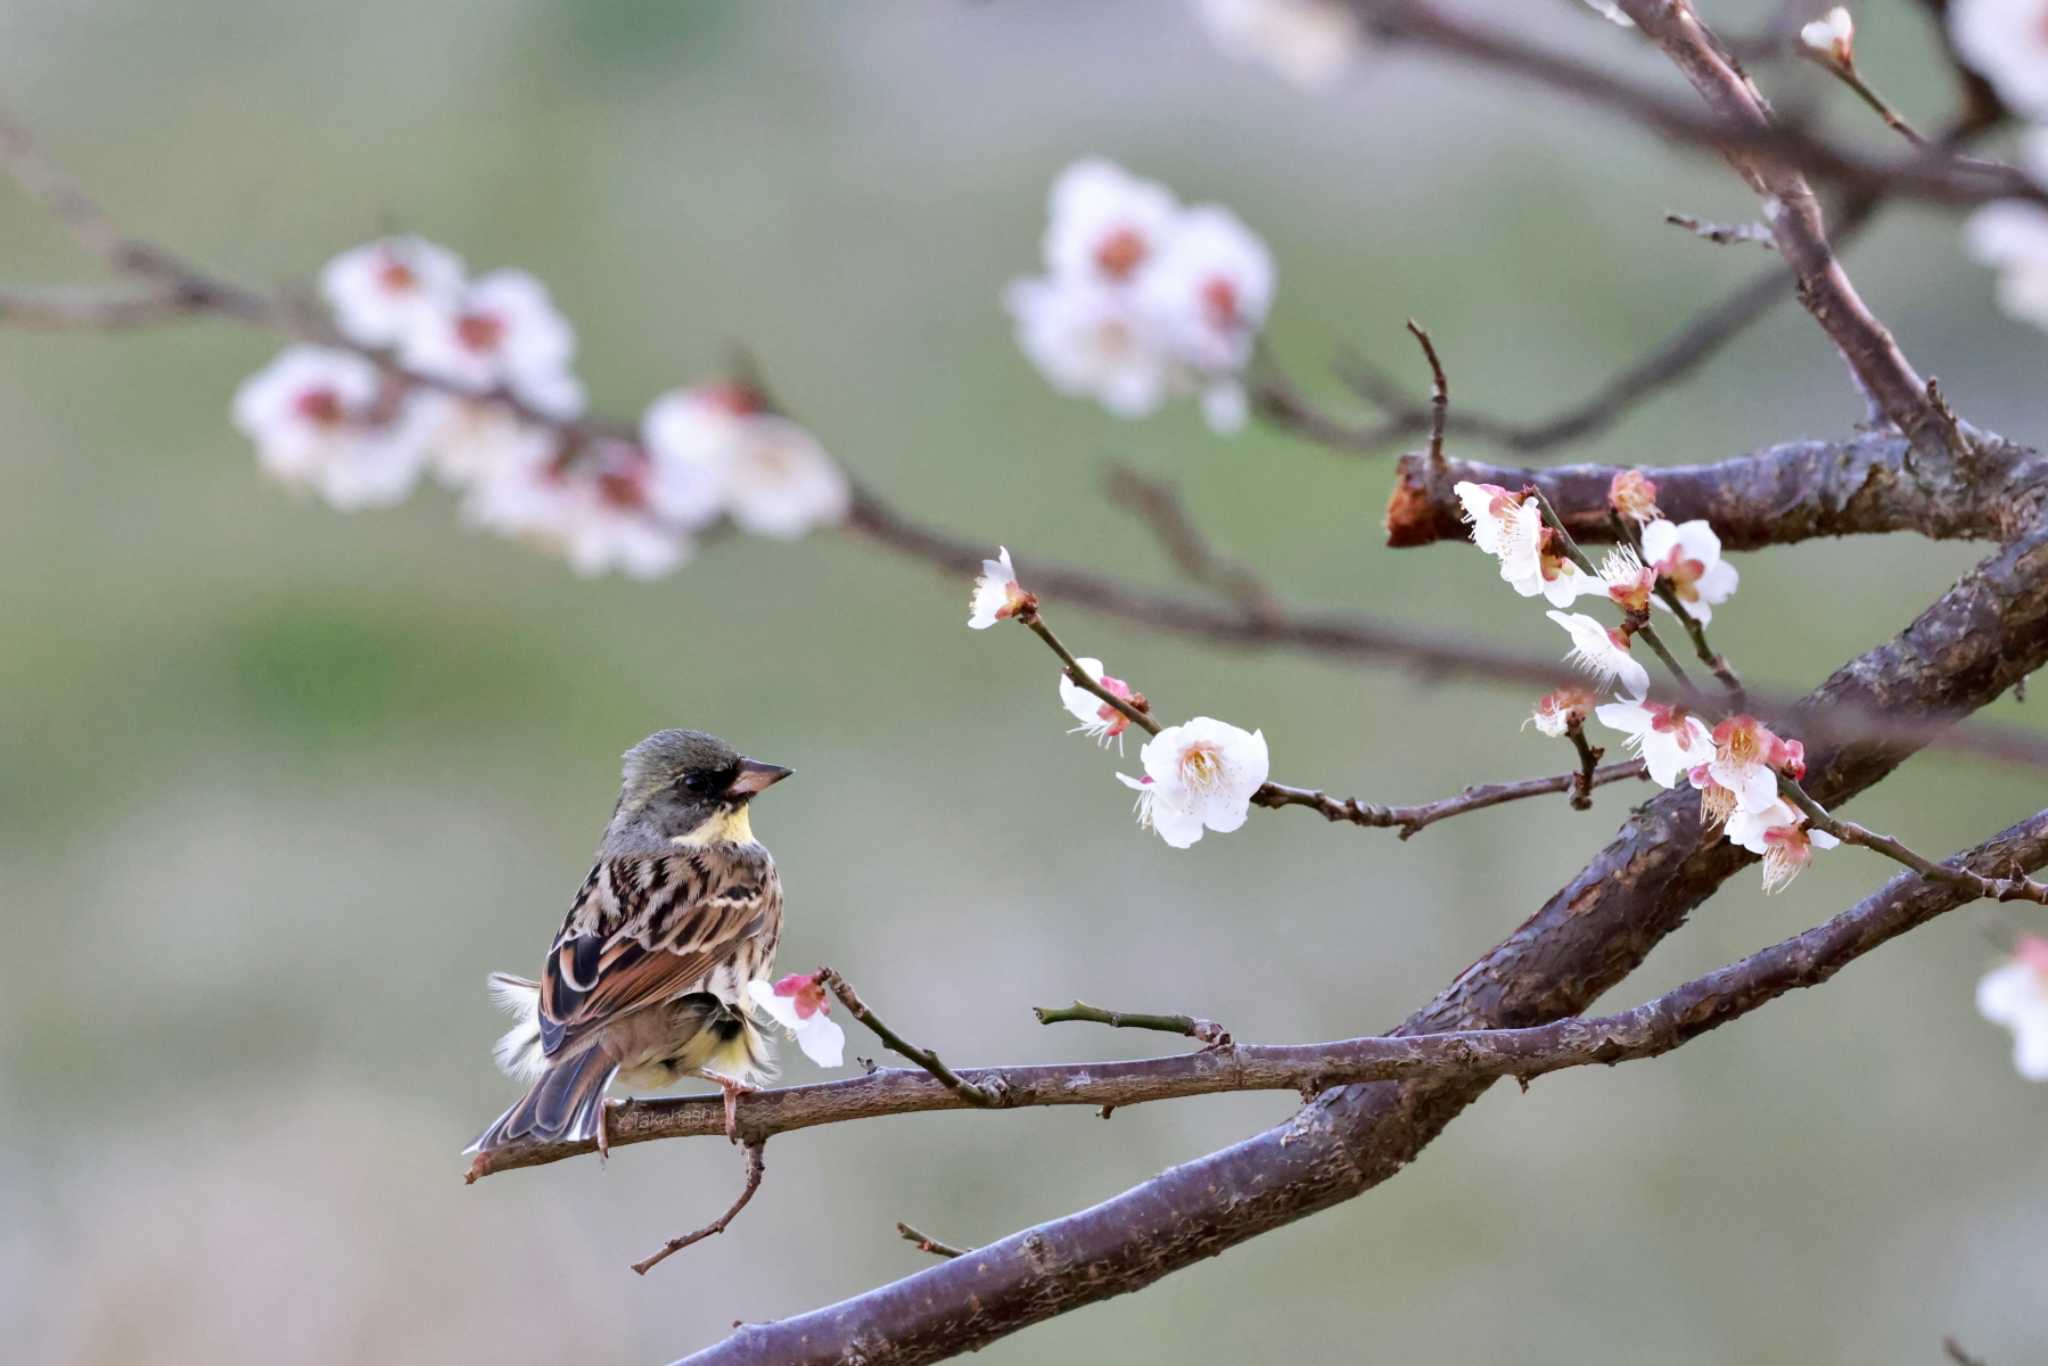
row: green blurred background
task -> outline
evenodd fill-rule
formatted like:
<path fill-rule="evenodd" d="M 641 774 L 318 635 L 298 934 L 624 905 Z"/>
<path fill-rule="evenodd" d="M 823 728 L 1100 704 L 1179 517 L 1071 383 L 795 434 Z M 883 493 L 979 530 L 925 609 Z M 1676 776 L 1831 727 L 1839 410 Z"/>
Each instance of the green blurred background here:
<path fill-rule="evenodd" d="M 1278 812 L 1180 854 L 1133 827 L 1113 759 L 1065 736 L 1046 653 L 1021 633 L 962 630 L 967 585 L 829 533 L 794 546 L 733 540 L 668 582 L 577 581 L 556 561 L 458 530 L 443 496 L 347 517 L 263 482 L 225 407 L 274 341 L 205 323 L 122 336 L 0 334 L 0 850 L 7 950 L 0 1014 L 0 1320 L 38 1362 L 662 1359 L 920 1268 L 894 1221 L 974 1244 L 1094 1201 L 1286 1116 L 1288 1096 L 1225 1097 L 1125 1110 L 905 1117 L 778 1138 L 762 1195 L 729 1233 L 638 1279 L 625 1264 L 726 1206 L 740 1162 L 721 1142 L 671 1142 L 462 1185 L 460 1149 L 514 1094 L 491 1066 L 487 969 L 533 969 L 609 810 L 619 751 L 657 726 L 699 725 L 800 770 L 757 813 L 790 892 L 785 962 L 838 964 L 896 1024 L 962 1063 L 1121 1055 L 1167 1044 L 1033 1022 L 1031 1004 L 1082 999 L 1210 1014 L 1259 1041 L 1341 1036 L 1392 1025 L 1533 909 L 1601 843 L 1636 793 L 1609 789 L 1591 816 L 1552 802 L 1466 818 L 1409 842 Z M 595 407 L 625 415 L 746 343 L 788 403 L 887 497 L 1015 553 L 1164 579 L 1155 547 L 1097 495 L 1106 455 L 1176 478 L 1213 530 L 1301 603 L 1358 608 L 1546 651 L 1564 642 L 1469 549 L 1389 553 L 1378 544 L 1388 460 L 1332 456 L 1267 432 L 1216 440 L 1185 406 L 1138 424 L 1054 396 L 1013 346 L 997 292 L 1034 265 L 1047 183 L 1069 159 L 1099 153 L 1240 212 L 1280 262 L 1271 344 L 1313 390 L 1345 346 L 1413 374 L 1403 318 L 1427 321 L 1463 404 L 1532 417 L 1580 394 L 1765 260 L 1660 226 L 1666 208 L 1736 220 L 1754 211 L 1720 165 L 1616 128 L 1596 111 L 1418 57 L 1382 57 L 1321 96 L 1222 58 L 1174 3 L 360 4 L 3 0 L 0 90 L 52 153 L 133 228 L 254 283 L 304 282 L 330 254 L 396 224 L 545 279 L 577 325 Z M 989 1350 L 988 1360 L 1541 1362 L 1932 1361 L 1950 1331 L 1991 1362 L 2046 1361 L 2039 1289 L 2048 1277 L 2048 1090 L 2023 1084 L 1970 1000 L 2003 913 L 1978 909 L 1662 1061 L 1495 1089 L 1400 1179 L 1357 1202 Z M 1266 730 L 1278 777 L 1397 802 L 1560 767 L 1559 748 L 1516 730 L 1524 695 L 1277 655 L 1218 653 L 1050 604 L 1064 633 L 1177 715 L 1207 712 Z M 1901 541 L 1812 545 L 1741 557 L 1744 587 L 1715 630 L 1750 676 L 1800 688 L 1891 633 L 1974 559 L 1970 548 Z M 1899 210 L 1851 258 L 1873 304 L 1974 420 L 2035 437 L 2048 338 L 2001 318 L 1949 215 Z M 1859 405 L 1819 334 L 1789 303 L 1697 378 L 1568 456 L 1680 463 L 1848 429 Z M 1622 1006 L 1829 915 L 1888 874 L 1843 852 L 1768 902 L 1745 876 L 1610 999 Z M 1947 851 L 2040 806 L 2037 772 L 1926 758 L 1856 806 L 1856 815 Z M 1912 113 L 1936 123 L 1948 88 L 1910 4 L 1859 9 L 1861 64 Z M 89 277 L 91 266 L 13 186 L 0 186 L 0 275 L 16 281 Z M 1625 35 L 1563 3 L 1490 10 L 1651 79 L 1668 79 Z M 1866 137 L 1876 132 L 1805 68 L 1773 77 Z"/>

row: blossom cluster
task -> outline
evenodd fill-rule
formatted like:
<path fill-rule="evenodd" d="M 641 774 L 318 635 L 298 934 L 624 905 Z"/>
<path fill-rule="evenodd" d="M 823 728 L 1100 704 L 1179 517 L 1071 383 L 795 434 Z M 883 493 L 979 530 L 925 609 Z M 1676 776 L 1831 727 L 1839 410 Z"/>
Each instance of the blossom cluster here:
<path fill-rule="evenodd" d="M 389 237 L 346 251 L 327 264 L 320 278 L 339 343 L 291 346 L 241 385 L 233 401 L 234 423 L 255 443 L 262 468 L 287 484 L 310 489 L 341 510 L 400 503 L 429 472 L 462 495 L 462 517 L 473 526 L 532 542 L 563 556 L 578 573 L 659 577 L 688 561 L 696 534 L 722 520 L 754 534 L 789 539 L 846 517 L 851 491 L 843 471 L 807 430 L 770 410 L 760 394 L 745 384 L 719 383 L 664 393 L 647 408 L 637 434 L 611 432 L 583 422 L 584 388 L 572 369 L 575 335 L 540 281 L 520 270 L 498 270 L 472 280 L 455 254 L 418 237 Z"/>
<path fill-rule="evenodd" d="M 2048 179 L 2048 0 L 1953 0 L 1946 12 L 1950 39 L 1960 59 L 1989 82 L 2006 107 L 2034 125 L 2023 141 L 2022 165 L 2036 180 Z M 2018 199 L 1989 204 L 1971 216 L 1964 230 L 1965 245 L 1972 255 L 1998 272 L 1998 303 L 2008 314 L 2048 330 L 2048 208 Z"/>
<path fill-rule="evenodd" d="M 1266 244 L 1229 211 L 1216 205 L 1181 206 L 1170 190 L 1097 158 L 1070 165 L 1053 184 L 1042 251 L 1046 274 L 1014 280 L 1003 295 L 1021 348 L 1050 384 L 1065 395 L 1094 398 L 1118 417 L 1148 416 L 1175 394 L 1199 393 L 1204 417 L 1218 433 L 1241 429 L 1248 413 L 1243 377 L 1271 304 L 1276 274 Z"/>
<path fill-rule="evenodd" d="M 1667 591 L 1684 613 L 1703 624 L 1711 620 L 1713 607 L 1731 598 L 1740 580 L 1736 569 L 1721 558 L 1720 540 L 1705 520 L 1671 523 L 1656 505 L 1656 486 L 1638 471 L 1624 471 L 1611 482 L 1608 503 L 1623 527 L 1633 529 L 1632 540 L 1610 553 L 1597 573 L 1589 573 L 1571 558 L 1562 533 L 1548 522 L 1537 494 L 1464 481 L 1454 486 L 1476 545 L 1498 558 L 1501 577 L 1525 597 L 1542 596 L 1554 605 L 1546 614 L 1572 638 L 1570 660 L 1619 695 L 1600 703 L 1583 689 L 1560 689 L 1541 698 L 1528 722 L 1548 737 L 1576 732 L 1590 715 L 1623 735 L 1654 781 L 1668 789 L 1685 782 L 1701 793 L 1702 819 L 1742 847 L 1762 856 L 1765 891 L 1777 891 L 1810 862 L 1812 852 L 1838 843 L 1828 832 L 1807 827 L 1805 814 L 1779 795 L 1780 776 L 1796 781 L 1805 771 L 1803 745 L 1777 736 L 1752 715 L 1732 715 L 1711 726 L 1681 703 L 1651 702 L 1649 671 L 1632 651 L 1633 641 L 1649 623 L 1652 602 L 1668 610 Z M 1604 596 L 1621 611 L 1621 623 L 1611 627 L 1589 614 L 1557 611 L 1583 596 Z"/>
<path fill-rule="evenodd" d="M 1137 793 L 1135 809 L 1140 826 L 1155 831 L 1171 848 L 1188 848 L 1210 831 L 1225 833 L 1239 829 L 1248 818 L 1252 798 L 1269 780 L 1269 752 L 1264 736 L 1210 717 L 1197 717 L 1185 723 L 1158 729 L 1140 749 L 1141 776 L 1116 775 L 1119 781 Z M 1132 711 L 1144 715 L 1148 703 L 1127 681 L 1107 674 L 1101 660 L 1078 655 L 1073 662 L 1102 692 L 1128 705 L 1125 710 L 1079 684 L 1063 669 L 1058 680 L 1059 704 L 1079 723 L 1068 732 L 1088 735 L 1103 747 L 1115 741 L 1121 754 Z M 984 563 L 971 591 L 968 627 L 982 630 L 1008 619 L 1030 619 L 1038 599 L 1020 585 L 1007 548 Z"/>

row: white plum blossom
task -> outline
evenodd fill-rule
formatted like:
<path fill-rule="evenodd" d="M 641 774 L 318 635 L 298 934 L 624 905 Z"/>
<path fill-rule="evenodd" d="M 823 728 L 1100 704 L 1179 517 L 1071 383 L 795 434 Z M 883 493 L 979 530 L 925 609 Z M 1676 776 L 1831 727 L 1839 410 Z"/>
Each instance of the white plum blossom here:
<path fill-rule="evenodd" d="M 984 560 L 981 574 L 976 579 L 970 598 L 970 616 L 966 624 L 973 629 L 986 629 L 1036 605 L 1036 597 L 1020 587 L 1007 547 L 999 547 L 999 558 Z"/>
<path fill-rule="evenodd" d="M 1118 417 L 1135 418 L 1155 413 L 1175 386 L 1172 360 L 1131 292 L 1103 287 L 1093 281 L 1046 277 L 1014 281 L 1003 296 L 1014 322 L 1019 346 L 1055 390 L 1070 397 L 1092 397 Z"/>
<path fill-rule="evenodd" d="M 1594 698 L 1588 690 L 1573 687 L 1558 689 L 1541 696 L 1524 726 L 1533 725 L 1539 733 L 1549 738 L 1562 738 L 1576 725 L 1581 725 L 1593 708 Z"/>
<path fill-rule="evenodd" d="M 1363 31 L 1353 7 L 1338 0 L 1201 0 L 1196 12 L 1218 48 L 1233 59 L 1262 62 L 1296 85 L 1309 90 L 1327 87 L 1343 72 L 1363 46 Z"/>
<path fill-rule="evenodd" d="M 1952 0 L 1947 9 L 1948 34 L 1962 60 L 1991 84 L 2004 103 L 2023 118 L 2048 121 L 2048 0 Z"/>
<path fill-rule="evenodd" d="M 2037 1082 L 2048 1081 L 2048 939 L 2021 933 L 2012 959 L 1987 973 L 1977 984 L 1976 1007 L 1985 1020 L 2010 1029 L 2014 1037 L 2013 1065 L 2024 1079 Z"/>
<path fill-rule="evenodd" d="M 1998 305 L 2008 314 L 2039 327 L 2048 328 L 2048 207 L 2009 199 L 1985 206 L 1970 217 L 1965 232 L 1965 246 L 1975 258 L 1998 271 Z M 2048 131 L 2037 131 L 2028 136 L 2026 161 L 2028 169 L 2038 176 L 2048 172 Z"/>
<path fill-rule="evenodd" d="M 749 982 L 749 994 L 755 1004 L 787 1030 L 807 1057 L 823 1068 L 837 1068 L 843 1064 L 844 1032 L 829 1016 L 829 993 L 818 977 L 792 974 L 772 984 L 762 978 Z"/>
<path fill-rule="evenodd" d="M 581 413 L 584 400 L 582 385 L 568 369 L 575 349 L 574 330 L 554 307 L 544 284 L 525 271 L 499 270 L 467 284 L 447 308 L 436 311 L 401 339 L 400 358 L 405 366 L 468 391 L 482 393 L 501 388 L 548 416 L 565 419 Z"/>
<path fill-rule="evenodd" d="M 1805 816 L 1782 799 L 1775 799 L 1769 806 L 1757 811 L 1738 809 L 1727 818 L 1726 836 L 1740 847 L 1763 857 L 1763 890 L 1768 894 L 1781 890 L 1809 864 L 1814 850 L 1836 848 L 1840 841 L 1823 830 L 1805 828 Z"/>
<path fill-rule="evenodd" d="M 1845 69 L 1853 67 L 1854 22 L 1850 10 L 1837 5 L 1821 18 L 1804 24 L 1800 30 L 1800 41 L 1806 50 L 1822 60 Z"/>
<path fill-rule="evenodd" d="M 372 347 L 392 347 L 452 309 L 463 284 L 463 263 L 454 253 L 415 236 L 391 236 L 353 248 L 330 260 L 321 273 L 321 289 L 333 310 L 338 328 L 350 340 Z"/>
<path fill-rule="evenodd" d="M 1213 205 L 1182 209 L 1169 190 L 1093 157 L 1069 166 L 1054 183 L 1044 247 L 1047 274 L 1012 281 L 1002 296 L 1022 351 L 1057 390 L 1070 396 L 1094 398 L 1116 415 L 1132 418 L 1149 415 L 1174 395 L 1200 392 L 1203 417 L 1220 434 L 1242 428 L 1250 407 L 1240 378 L 1273 302 L 1274 266 L 1266 245 L 1229 211 Z"/>
<path fill-rule="evenodd" d="M 1564 629 L 1572 639 L 1573 647 L 1567 656 L 1567 660 L 1594 677 L 1603 685 L 1616 684 L 1627 698 L 1640 701 L 1647 696 L 1650 684 L 1647 669 L 1631 656 L 1628 636 L 1619 630 L 1610 629 L 1589 615 L 1551 610 L 1545 614 Z"/>
<path fill-rule="evenodd" d="M 1736 590 L 1740 578 L 1735 568 L 1722 559 L 1720 539 L 1705 520 L 1692 520 L 1679 525 L 1659 518 L 1644 525 L 1642 535 L 1644 561 L 1672 586 L 1686 613 L 1702 623 L 1711 622 L 1713 606 L 1727 600 Z"/>
<path fill-rule="evenodd" d="M 1084 733 L 1105 748 L 1113 738 L 1122 752 L 1123 736 L 1130 723 L 1129 716 L 1078 685 L 1062 670 L 1058 683 L 1059 698 L 1066 710 L 1081 723 L 1068 733 Z M 1077 656 L 1076 661 L 1086 676 L 1112 695 L 1128 702 L 1136 695 L 1126 681 L 1104 674 L 1101 660 L 1085 656 Z"/>
<path fill-rule="evenodd" d="M 1463 507 L 1463 519 L 1470 525 L 1473 542 L 1489 554 L 1499 555 L 1510 532 L 1516 525 L 1523 498 L 1497 485 L 1460 481 L 1452 489 Z"/>
<path fill-rule="evenodd" d="M 473 488 L 463 506 L 465 518 L 476 526 L 529 542 L 563 556 L 577 574 L 588 577 L 615 571 L 639 580 L 661 577 L 684 565 L 695 550 L 684 530 L 660 519 L 647 500 L 652 462 L 638 447 L 620 442 L 605 442 L 579 453 L 572 463 L 557 462 L 484 481 Z"/>
<path fill-rule="evenodd" d="M 1624 734 L 1630 751 L 1641 755 L 1650 777 L 1662 787 L 1673 788 L 1694 768 L 1710 763 L 1714 750 L 1712 735 L 1705 723 L 1680 704 L 1661 704 L 1644 701 L 1621 701 L 1599 705 L 1594 713 L 1603 724 Z"/>
<path fill-rule="evenodd" d="M 1608 499 L 1611 507 L 1617 515 L 1640 524 L 1661 518 L 1662 513 L 1656 505 L 1657 485 L 1639 470 L 1629 469 L 1619 472 L 1611 478 Z"/>
<path fill-rule="evenodd" d="M 1071 164 L 1055 180 L 1048 199 L 1048 224 L 1043 245 L 1045 264 L 1053 277 L 1071 280 L 1089 279 L 1108 288 L 1135 284 L 1144 268 L 1155 262 L 1176 230 L 1181 207 L 1170 190 L 1156 182 L 1145 180 L 1102 158 L 1089 158 Z"/>
<path fill-rule="evenodd" d="M 1206 828 L 1223 834 L 1240 828 L 1247 819 L 1252 796 L 1266 782 L 1269 771 L 1268 748 L 1262 732 L 1249 732 L 1213 718 L 1197 717 L 1184 724 L 1165 728 L 1146 742 L 1140 755 L 1145 771 L 1141 779 L 1118 773 L 1119 780 L 1138 792 L 1137 812 L 1140 825 L 1153 829 L 1172 848 L 1187 848 L 1201 839 Z"/>
<path fill-rule="evenodd" d="M 1273 259 L 1264 242 L 1227 209 L 1207 204 L 1189 209 L 1181 218 L 1155 262 L 1138 277 L 1138 290 L 1146 312 L 1162 327 L 1169 351 L 1204 377 L 1235 374 L 1250 361 L 1256 334 L 1262 329 L 1271 306 L 1275 280 Z"/>
<path fill-rule="evenodd" d="M 435 417 L 429 405 L 400 390 L 386 390 L 374 364 L 352 353 L 309 346 L 293 346 L 239 386 L 232 403 L 232 421 L 255 444 L 263 470 L 287 484 L 311 488 L 337 509 L 346 511 L 401 502 L 414 487 L 424 466 Z"/>
<path fill-rule="evenodd" d="M 1711 732 L 1715 755 L 1707 764 L 1708 774 L 1720 792 L 1708 788 L 1705 802 L 1729 801 L 1733 810 L 1752 814 L 1769 809 L 1778 799 L 1778 778 L 1781 771 L 1795 778 L 1804 772 L 1803 746 L 1779 738 L 1754 716 L 1743 714 L 1723 719 Z M 1717 813 L 1710 809 L 1706 812 L 1711 823 Z"/>
<path fill-rule="evenodd" d="M 478 400 L 433 396 L 438 417 L 429 443 L 431 466 L 443 483 L 459 489 L 510 474 L 536 470 L 553 460 L 560 438 L 550 430 L 528 423 L 500 404 Z"/>
<path fill-rule="evenodd" d="M 1584 594 L 1603 592 L 1606 585 L 1599 579 L 1584 573 L 1577 565 L 1557 552 L 1554 532 L 1546 525 L 1540 505 L 1532 498 L 1521 503 L 1508 519 L 1500 537 L 1500 577 L 1524 597 L 1542 596 L 1556 607 L 1567 606 Z"/>
<path fill-rule="evenodd" d="M 744 531 L 780 539 L 795 539 L 818 527 L 842 522 L 851 504 L 851 489 L 843 471 L 807 429 L 764 408 L 758 394 L 744 385 L 719 384 L 668 393 L 651 404 L 642 421 L 642 437 L 658 467 L 650 495 L 657 509 L 687 525 L 701 525 L 722 512 Z"/>
<path fill-rule="evenodd" d="M 1625 545 L 1609 551 L 1601 565 L 1597 586 L 1604 589 L 1607 597 L 1632 616 L 1642 616 L 1648 612 L 1658 578 L 1656 571 L 1646 566 L 1633 548 Z"/>

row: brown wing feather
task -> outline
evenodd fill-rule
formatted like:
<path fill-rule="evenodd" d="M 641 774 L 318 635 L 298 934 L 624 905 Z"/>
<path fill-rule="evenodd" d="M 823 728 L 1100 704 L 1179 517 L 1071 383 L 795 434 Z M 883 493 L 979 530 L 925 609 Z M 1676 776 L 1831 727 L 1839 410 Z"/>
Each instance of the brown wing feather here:
<path fill-rule="evenodd" d="M 775 871 L 764 849 L 757 846 L 716 846 L 652 858 L 623 858 L 600 862 L 580 890 L 548 956 L 541 983 L 540 1016 L 543 1050 L 549 1057 L 561 1053 L 624 1014 L 700 988 L 717 967 L 737 956 L 749 939 L 775 931 L 781 897 Z"/>

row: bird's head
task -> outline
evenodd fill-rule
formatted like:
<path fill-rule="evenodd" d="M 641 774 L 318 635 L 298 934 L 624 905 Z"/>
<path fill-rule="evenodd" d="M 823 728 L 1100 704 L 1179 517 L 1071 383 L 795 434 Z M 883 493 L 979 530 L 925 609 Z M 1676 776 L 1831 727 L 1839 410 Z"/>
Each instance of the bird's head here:
<path fill-rule="evenodd" d="M 746 808 L 754 796 L 792 773 L 789 768 L 744 757 L 723 741 L 704 732 L 672 729 L 656 732 L 626 752 L 623 760 L 622 787 L 615 829 L 625 822 L 670 844 L 744 843 L 753 839 Z"/>

